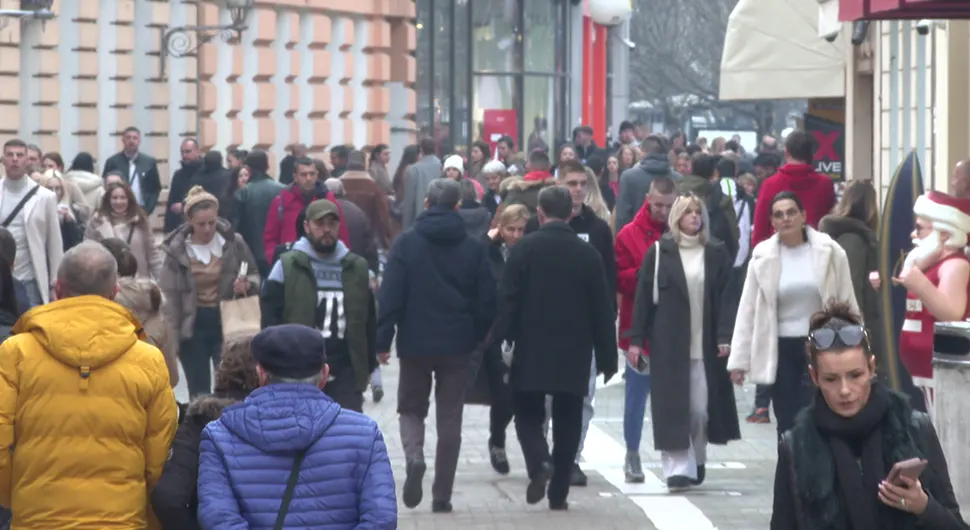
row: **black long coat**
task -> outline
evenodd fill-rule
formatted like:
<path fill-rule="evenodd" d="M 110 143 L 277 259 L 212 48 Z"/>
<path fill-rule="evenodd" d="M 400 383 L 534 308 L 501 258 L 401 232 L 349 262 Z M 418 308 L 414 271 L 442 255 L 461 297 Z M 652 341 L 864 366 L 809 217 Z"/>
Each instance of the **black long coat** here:
<path fill-rule="evenodd" d="M 610 377 L 618 371 L 615 322 L 611 299 L 615 294 L 608 288 L 602 259 L 594 247 L 583 241 L 566 222 L 550 221 L 518 242 L 512 249 L 506 263 L 499 290 L 500 304 L 499 316 L 487 341 L 493 344 L 505 339 L 515 343 L 510 379 L 513 391 L 551 393 L 564 393 L 582 396 L 587 395 L 591 357 L 595 349 L 597 371 Z"/>
<path fill-rule="evenodd" d="M 651 409 L 654 428 L 654 445 L 657 450 L 672 451 L 688 449 L 690 441 L 689 402 L 690 374 L 690 305 L 686 278 L 677 244 L 669 232 L 659 242 L 658 304 L 653 304 L 653 282 L 658 245 L 652 246 L 645 256 L 640 271 L 630 332 L 631 344 L 643 345 L 645 340 L 649 343 L 652 390 Z M 733 388 L 727 368 L 727 358 L 718 358 L 718 344 L 730 344 L 733 330 L 731 307 L 733 303 L 725 293 L 732 267 L 728 252 L 722 243 L 713 240 L 706 243 L 704 262 L 703 352 L 708 390 L 708 437 L 711 444 L 723 444 L 741 437 Z"/>

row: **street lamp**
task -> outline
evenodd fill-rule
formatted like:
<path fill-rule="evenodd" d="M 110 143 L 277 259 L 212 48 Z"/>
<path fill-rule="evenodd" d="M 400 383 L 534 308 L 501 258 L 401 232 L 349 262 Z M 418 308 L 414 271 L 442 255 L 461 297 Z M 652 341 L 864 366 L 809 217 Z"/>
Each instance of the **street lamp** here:
<path fill-rule="evenodd" d="M 160 50 L 160 77 L 165 78 L 167 57 L 181 58 L 195 51 L 202 45 L 217 37 L 224 42 L 228 43 L 239 37 L 244 30 L 248 29 L 245 21 L 256 0 L 219 0 L 228 9 L 230 16 L 230 23 L 226 25 L 219 25 L 197 26 L 188 25 L 166 28 L 162 35 Z M 195 33 L 195 39 L 192 38 L 191 33 Z"/>
<path fill-rule="evenodd" d="M 44 22 L 55 18 L 55 14 L 52 10 L 53 0 L 21 0 L 20 5 L 20 9 L 0 9 L 0 29 L 6 24 L 6 18 L 18 18 L 22 20 L 38 19 Z"/>

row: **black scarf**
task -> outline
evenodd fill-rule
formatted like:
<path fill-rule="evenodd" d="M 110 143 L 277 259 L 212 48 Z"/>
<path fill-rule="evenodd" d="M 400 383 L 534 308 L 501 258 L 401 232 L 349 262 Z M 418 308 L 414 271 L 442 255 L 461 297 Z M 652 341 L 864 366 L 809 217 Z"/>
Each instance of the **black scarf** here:
<path fill-rule="evenodd" d="M 882 421 L 889 409 L 889 393 L 880 383 L 873 383 L 868 401 L 859 413 L 850 418 L 839 416 L 828 407 L 820 391 L 816 393 L 813 420 L 819 431 L 828 442 L 833 456 L 840 495 L 848 512 L 852 530 L 880 529 L 887 530 L 892 528 L 892 516 L 878 498 L 878 485 L 885 475 L 881 429 Z M 858 462 L 854 448 L 861 448 L 861 457 Z"/>

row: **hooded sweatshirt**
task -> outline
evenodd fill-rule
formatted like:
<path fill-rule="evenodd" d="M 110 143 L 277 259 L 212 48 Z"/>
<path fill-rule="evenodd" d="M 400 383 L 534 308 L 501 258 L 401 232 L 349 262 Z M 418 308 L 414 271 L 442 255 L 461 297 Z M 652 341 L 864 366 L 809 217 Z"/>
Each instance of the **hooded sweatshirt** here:
<path fill-rule="evenodd" d="M 652 154 L 645 155 L 640 164 L 625 171 L 621 174 L 615 208 L 615 231 L 618 232 L 632 220 L 643 204 L 654 179 L 659 176 L 664 176 L 676 182 L 681 181 L 681 176 L 672 170 L 666 154 Z"/>
<path fill-rule="evenodd" d="M 771 224 L 771 201 L 781 191 L 791 191 L 798 197 L 804 207 L 806 223 L 815 228 L 821 219 L 835 206 L 836 200 L 833 183 L 830 178 L 815 171 L 811 164 L 786 164 L 780 168 L 776 174 L 768 178 L 761 184 L 755 208 L 754 223 L 752 238 L 752 248 L 772 236 L 773 230 Z"/>

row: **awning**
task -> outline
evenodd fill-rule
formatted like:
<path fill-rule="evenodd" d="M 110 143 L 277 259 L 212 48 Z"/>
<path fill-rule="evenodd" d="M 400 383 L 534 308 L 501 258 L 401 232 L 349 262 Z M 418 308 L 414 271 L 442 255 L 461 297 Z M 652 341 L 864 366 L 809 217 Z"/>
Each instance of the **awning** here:
<path fill-rule="evenodd" d="M 817 0 L 740 0 L 729 17 L 721 62 L 720 100 L 832 98 L 845 97 L 846 39 L 844 31 L 831 42 L 819 38 L 819 4 Z"/>
<path fill-rule="evenodd" d="M 966 0 L 839 0 L 839 18 L 843 21 L 867 20 L 920 19 L 970 19 L 970 3 Z"/>

